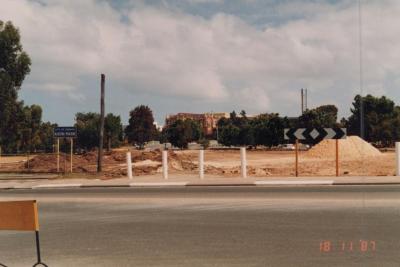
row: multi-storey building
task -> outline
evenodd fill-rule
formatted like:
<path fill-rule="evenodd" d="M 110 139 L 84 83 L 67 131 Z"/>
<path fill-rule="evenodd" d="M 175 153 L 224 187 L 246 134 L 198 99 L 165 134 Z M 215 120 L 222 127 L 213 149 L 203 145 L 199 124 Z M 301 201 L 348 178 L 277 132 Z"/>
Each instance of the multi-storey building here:
<path fill-rule="evenodd" d="M 214 130 L 217 128 L 217 124 L 220 119 L 223 118 L 229 118 L 229 113 L 219 112 L 216 113 L 213 112 L 209 113 L 200 114 L 190 113 L 179 113 L 172 115 L 168 115 L 166 119 L 166 124 L 164 125 L 168 126 L 178 120 L 182 120 L 191 119 L 198 122 L 202 128 L 203 129 L 203 133 L 207 136 L 212 135 Z"/>

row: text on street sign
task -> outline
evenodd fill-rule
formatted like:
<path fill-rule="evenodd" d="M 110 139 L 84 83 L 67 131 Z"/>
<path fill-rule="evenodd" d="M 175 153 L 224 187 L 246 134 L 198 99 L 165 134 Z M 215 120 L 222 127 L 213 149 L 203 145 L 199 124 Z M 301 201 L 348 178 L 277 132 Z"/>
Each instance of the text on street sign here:
<path fill-rule="evenodd" d="M 61 138 L 76 138 L 77 136 L 77 131 L 76 127 L 55 127 L 54 130 L 54 137 Z"/>

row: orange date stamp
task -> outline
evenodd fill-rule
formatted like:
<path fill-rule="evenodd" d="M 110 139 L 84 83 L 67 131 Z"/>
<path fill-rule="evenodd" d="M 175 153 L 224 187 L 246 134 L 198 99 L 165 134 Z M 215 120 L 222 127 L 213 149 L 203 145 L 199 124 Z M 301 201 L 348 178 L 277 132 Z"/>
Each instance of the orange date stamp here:
<path fill-rule="evenodd" d="M 340 241 L 336 242 L 328 240 L 322 240 L 319 245 L 319 249 L 321 253 L 340 252 L 362 252 L 360 253 L 372 252 L 376 251 L 377 246 L 376 241 L 372 240 L 347 241 Z"/>

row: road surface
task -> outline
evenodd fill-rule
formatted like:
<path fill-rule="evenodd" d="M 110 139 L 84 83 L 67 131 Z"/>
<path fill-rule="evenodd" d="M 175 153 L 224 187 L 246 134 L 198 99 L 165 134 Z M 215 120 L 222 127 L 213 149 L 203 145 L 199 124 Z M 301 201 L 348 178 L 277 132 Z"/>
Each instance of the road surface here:
<path fill-rule="evenodd" d="M 50 266 L 245 266 L 400 266 L 400 186 L 387 186 L 307 186 L 285 187 L 207 187 L 161 188 L 47 189 L 0 191 L 0 200 L 37 199 L 39 203 L 42 251 L 42 260 Z M 0 236 L 0 263 L 9 266 L 32 266 L 35 260 L 34 234 L 29 232 L 1 231 Z"/>

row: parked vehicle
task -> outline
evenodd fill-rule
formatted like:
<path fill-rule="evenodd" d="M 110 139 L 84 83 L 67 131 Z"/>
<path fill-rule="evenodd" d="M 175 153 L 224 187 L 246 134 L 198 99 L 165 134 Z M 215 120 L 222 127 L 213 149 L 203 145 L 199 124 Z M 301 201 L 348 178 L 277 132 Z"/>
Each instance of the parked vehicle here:
<path fill-rule="evenodd" d="M 282 150 L 287 150 L 285 151 L 289 150 L 290 151 L 295 150 L 295 148 L 294 144 L 283 144 L 281 147 Z"/>

